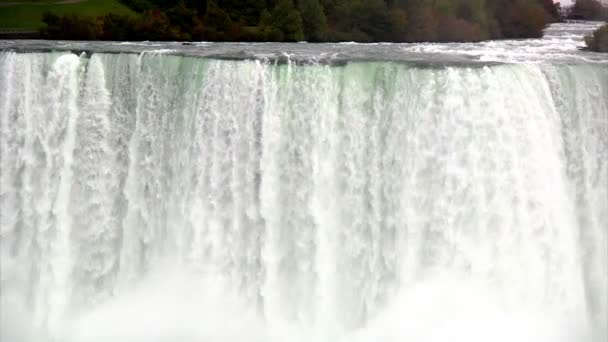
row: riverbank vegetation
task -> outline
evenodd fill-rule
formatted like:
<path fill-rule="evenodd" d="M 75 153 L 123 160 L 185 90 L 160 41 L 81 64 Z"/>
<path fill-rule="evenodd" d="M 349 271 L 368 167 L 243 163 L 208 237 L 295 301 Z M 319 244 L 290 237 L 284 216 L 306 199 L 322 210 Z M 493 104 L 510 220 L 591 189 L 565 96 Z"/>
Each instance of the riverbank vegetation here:
<path fill-rule="evenodd" d="M 608 53 L 608 23 L 595 31 L 589 36 L 585 37 L 585 41 L 588 48 L 593 51 L 600 52 Z"/>
<path fill-rule="evenodd" d="M 566 14 L 567 19 L 576 20 L 605 21 L 608 21 L 608 3 L 604 4 L 598 0 L 576 0 L 573 6 L 569 8 Z"/>
<path fill-rule="evenodd" d="M 8 0 L 4 3 L 0 0 L 0 29 L 6 28 L 28 30 L 36 30 L 44 26 L 43 20 L 43 14 L 49 12 L 61 16 L 70 16 L 76 14 L 81 17 L 94 17 L 103 16 L 111 14 L 125 16 L 137 16 L 136 12 L 118 0 L 12 0 Z"/>
<path fill-rule="evenodd" d="M 608 3 L 604 4 L 598 0 L 576 0 L 575 4 L 566 12 L 566 19 L 577 20 L 603 21 L 608 22 Z M 585 42 L 589 50 L 599 52 L 608 52 L 608 23 L 607 23 L 585 38 Z"/>
<path fill-rule="evenodd" d="M 289 41 L 334 42 L 343 41 L 374 42 L 378 41 L 401 42 L 435 41 L 439 42 L 479 41 L 488 39 L 540 37 L 545 26 L 558 18 L 558 7 L 550 0 L 210 0 L 183 0 L 178 2 L 167 0 L 120 0 L 139 15 L 135 16 L 110 14 L 101 16 L 59 15 L 48 13 L 44 16 L 45 27 L 41 31 L 42 36 L 49 39 L 161 40 L 252 41 Z"/>

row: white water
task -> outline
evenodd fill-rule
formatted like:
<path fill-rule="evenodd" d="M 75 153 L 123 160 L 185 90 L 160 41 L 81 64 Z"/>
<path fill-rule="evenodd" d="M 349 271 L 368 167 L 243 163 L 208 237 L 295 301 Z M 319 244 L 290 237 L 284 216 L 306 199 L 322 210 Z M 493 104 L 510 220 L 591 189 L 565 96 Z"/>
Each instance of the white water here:
<path fill-rule="evenodd" d="M 383 61 L 405 62 L 427 66 L 456 65 L 487 65 L 491 63 L 540 63 L 563 64 L 584 64 L 588 63 L 608 65 L 608 59 L 605 54 L 583 50 L 586 46 L 584 39 L 604 23 L 589 21 L 572 22 L 552 24 L 545 29 L 543 37 L 537 39 L 493 40 L 474 43 L 369 43 L 361 44 L 352 42 L 315 44 L 301 43 L 234 43 L 192 42 L 185 45 L 180 42 L 131 42 L 67 41 L 27 40 L 0 40 L 0 50 L 8 50 L 21 52 L 44 51 L 83 51 L 89 53 L 159 53 L 185 56 L 237 60 L 249 59 L 284 62 L 328 64 L 338 65 L 350 62 Z"/>
<path fill-rule="evenodd" d="M 269 64 L 257 61 L 225 61 L 153 54 L 94 54 L 87 58 L 68 53 L 1 53 L 0 58 L 1 341 L 38 341 L 432 341 L 606 341 L 608 333 L 608 69 L 604 64 L 553 65 L 549 64 L 427 68 L 384 62 L 349 63 L 344 66 Z"/>

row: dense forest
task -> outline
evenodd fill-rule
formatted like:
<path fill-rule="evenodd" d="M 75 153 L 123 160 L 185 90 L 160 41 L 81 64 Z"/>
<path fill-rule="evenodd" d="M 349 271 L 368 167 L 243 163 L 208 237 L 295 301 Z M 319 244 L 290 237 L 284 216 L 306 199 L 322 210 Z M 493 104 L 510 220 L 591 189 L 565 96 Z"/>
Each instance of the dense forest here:
<path fill-rule="evenodd" d="M 124 16 L 112 14 L 98 17 L 88 17 L 73 15 L 60 16 L 47 12 L 43 19 L 47 26 L 41 30 L 42 37 L 54 39 L 110 40 L 279 41 L 293 42 L 297 41 L 324 42 L 350 41 L 365 42 L 385 41 L 390 42 L 418 42 L 422 41 L 445 42 L 478 41 L 489 39 L 540 37 L 547 24 L 558 19 L 559 7 L 550 0 L 184 0 L 180 1 L 162 0 L 120 0 L 136 12 L 138 16 Z"/>

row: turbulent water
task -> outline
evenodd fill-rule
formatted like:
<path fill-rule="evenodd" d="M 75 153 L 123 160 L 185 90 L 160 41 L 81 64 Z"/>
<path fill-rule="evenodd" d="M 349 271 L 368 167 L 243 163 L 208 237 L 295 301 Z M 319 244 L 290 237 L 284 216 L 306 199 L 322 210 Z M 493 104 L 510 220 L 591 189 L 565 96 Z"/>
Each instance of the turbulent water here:
<path fill-rule="evenodd" d="M 229 60 L 152 52 L 130 53 L 11 52 L 0 53 L 1 341 L 87 341 L 236 341 L 505 341 L 606 341 L 608 333 L 608 65 L 595 54 L 571 51 L 568 64 L 538 54 L 538 63 L 442 66 L 390 61 L 349 61 L 341 64 L 278 62 L 267 59 Z M 467 50 L 467 45 L 408 45 L 406 49 Z"/>

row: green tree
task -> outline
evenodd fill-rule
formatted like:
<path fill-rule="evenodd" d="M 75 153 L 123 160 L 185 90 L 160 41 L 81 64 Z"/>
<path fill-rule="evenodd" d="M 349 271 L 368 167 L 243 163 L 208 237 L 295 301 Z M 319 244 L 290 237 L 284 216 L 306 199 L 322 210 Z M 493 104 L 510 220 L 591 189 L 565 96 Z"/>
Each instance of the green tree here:
<path fill-rule="evenodd" d="M 137 40 L 153 40 L 158 41 L 181 40 L 187 39 L 187 37 L 183 37 L 178 27 L 172 27 L 170 21 L 164 11 L 156 9 L 154 10 L 146 11 L 137 23 L 134 30 L 134 35 Z"/>
<path fill-rule="evenodd" d="M 225 11 L 230 17 L 233 22 L 240 22 L 246 25 L 256 25 L 258 22 L 262 11 L 267 8 L 267 4 L 265 0 L 217 0 L 217 5 Z"/>
<path fill-rule="evenodd" d="M 319 2 L 319 0 L 300 0 L 298 4 L 302 19 L 304 36 L 309 41 L 322 41 L 327 28 L 327 23 L 325 14 L 323 8 Z"/>
<path fill-rule="evenodd" d="M 259 40 L 270 41 L 283 41 L 283 33 L 277 28 L 273 24 L 273 18 L 271 13 L 267 10 L 263 10 L 260 16 L 260 20 L 258 25 L 259 35 Z"/>
<path fill-rule="evenodd" d="M 300 13 L 296 8 L 292 0 L 279 0 L 275 6 L 269 18 L 265 18 L 265 29 L 269 30 L 275 34 L 276 39 L 280 34 L 281 38 L 280 41 L 299 41 L 304 40 L 304 37 L 302 19 Z"/>
<path fill-rule="evenodd" d="M 352 41 L 476 41 L 491 38 L 521 38 L 540 37 L 548 23 L 557 19 L 557 8 L 552 0 L 119 0 L 141 14 L 132 18 L 113 16 L 90 18 L 79 16 L 61 16 L 45 15 L 46 27 L 40 32 L 46 37 L 71 39 L 106 39 L 181 40 L 253 41 Z M 593 19 L 605 12 L 597 0 L 577 0 L 573 15 L 582 18 Z"/>
<path fill-rule="evenodd" d="M 84 40 L 94 40 L 101 39 L 103 35 L 103 21 L 99 18 L 83 16 L 79 16 L 72 14 L 60 16 L 46 11 L 43 15 L 43 22 L 47 25 L 40 30 L 41 36 L 48 39 Z"/>
<path fill-rule="evenodd" d="M 204 33 L 205 39 L 214 40 L 225 40 L 225 33 L 229 30 L 232 25 L 232 21 L 229 15 L 213 1 L 209 1 L 207 4 L 207 8 L 203 20 L 204 29 Z"/>
<path fill-rule="evenodd" d="M 354 1 L 341 3 L 336 9 L 336 19 L 337 17 L 336 29 L 341 32 L 350 33 L 354 40 L 361 41 L 384 41 L 391 40 L 391 30 L 393 26 L 393 20 L 386 4 L 383 0 L 356 0 Z"/>
<path fill-rule="evenodd" d="M 108 14 L 102 18 L 103 32 L 101 39 L 104 40 L 130 40 L 134 38 L 134 34 L 133 29 L 136 25 L 135 20 L 129 16 L 122 16 L 114 14 Z"/>
<path fill-rule="evenodd" d="M 199 30 L 201 25 L 202 25 L 195 9 L 187 7 L 183 1 L 181 1 L 175 6 L 170 8 L 165 11 L 170 23 L 170 25 L 178 29 L 181 33 L 183 40 L 201 39 L 200 33 L 198 37 L 193 37 L 192 32 L 193 34 L 198 26 Z"/>

